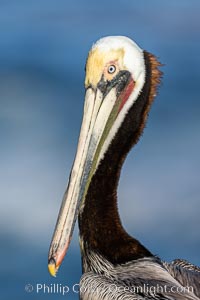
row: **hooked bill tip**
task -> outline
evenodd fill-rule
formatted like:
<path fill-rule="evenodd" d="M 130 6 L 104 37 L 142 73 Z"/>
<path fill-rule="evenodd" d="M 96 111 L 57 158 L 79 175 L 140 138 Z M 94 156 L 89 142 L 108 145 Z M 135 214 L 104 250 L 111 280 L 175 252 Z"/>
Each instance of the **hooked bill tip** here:
<path fill-rule="evenodd" d="M 51 258 L 49 261 L 48 266 L 48 270 L 51 276 L 56 277 L 56 274 L 58 270 L 59 266 L 56 266 L 56 262 L 55 259 Z"/>

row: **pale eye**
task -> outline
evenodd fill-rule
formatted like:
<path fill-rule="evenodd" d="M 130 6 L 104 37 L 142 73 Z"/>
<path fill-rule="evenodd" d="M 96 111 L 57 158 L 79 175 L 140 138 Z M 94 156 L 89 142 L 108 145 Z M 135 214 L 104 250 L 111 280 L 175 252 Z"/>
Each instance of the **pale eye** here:
<path fill-rule="evenodd" d="M 116 69 L 116 66 L 115 65 L 111 65 L 107 67 L 109 68 L 107 70 L 109 74 L 111 74 L 115 73 Z"/>

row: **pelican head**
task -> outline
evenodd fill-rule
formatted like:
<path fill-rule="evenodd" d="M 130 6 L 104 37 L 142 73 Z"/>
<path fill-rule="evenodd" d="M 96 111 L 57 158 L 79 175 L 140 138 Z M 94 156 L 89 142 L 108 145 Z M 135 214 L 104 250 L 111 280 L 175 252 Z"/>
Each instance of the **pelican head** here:
<path fill-rule="evenodd" d="M 91 180 L 103 158 L 108 148 L 119 129 L 130 109 L 136 101 L 142 91 L 145 82 L 146 72 L 144 56 L 144 51 L 135 43 L 131 39 L 121 36 L 109 36 L 101 39 L 94 44 L 90 51 L 87 59 L 86 68 L 85 87 L 86 91 L 85 96 L 84 112 L 76 156 L 74 162 L 71 172 L 67 189 L 64 195 L 57 222 L 50 248 L 49 255 L 49 271 L 54 277 L 63 260 L 70 243 L 74 227 L 78 214 L 82 214 L 84 210 L 85 199 Z"/>

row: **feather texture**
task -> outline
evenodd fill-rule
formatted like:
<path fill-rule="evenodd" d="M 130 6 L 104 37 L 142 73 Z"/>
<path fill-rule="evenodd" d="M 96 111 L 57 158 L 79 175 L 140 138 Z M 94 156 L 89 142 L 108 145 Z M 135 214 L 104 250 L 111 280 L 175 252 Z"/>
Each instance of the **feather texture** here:
<path fill-rule="evenodd" d="M 200 275 L 199 268 L 192 265 L 189 268 L 184 265 L 185 261 L 179 260 L 177 265 L 175 261 L 170 264 L 162 261 L 157 257 L 152 257 L 144 258 L 129 262 L 125 264 L 115 266 L 96 253 L 87 253 L 87 263 L 90 264 L 84 267 L 89 270 L 83 274 L 80 284 L 80 294 L 82 300 L 96 299 L 100 300 L 123 299 L 157 299 L 162 300 L 166 299 L 181 300 L 186 299 L 195 300 L 200 299 Z"/>

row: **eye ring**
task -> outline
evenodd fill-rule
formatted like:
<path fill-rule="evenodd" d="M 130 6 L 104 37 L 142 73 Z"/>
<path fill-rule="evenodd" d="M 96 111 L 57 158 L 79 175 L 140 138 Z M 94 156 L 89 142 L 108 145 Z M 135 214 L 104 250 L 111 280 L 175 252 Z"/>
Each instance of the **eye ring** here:
<path fill-rule="evenodd" d="M 109 65 L 107 69 L 108 73 L 111 74 L 115 73 L 116 69 L 116 66 L 114 65 Z"/>

